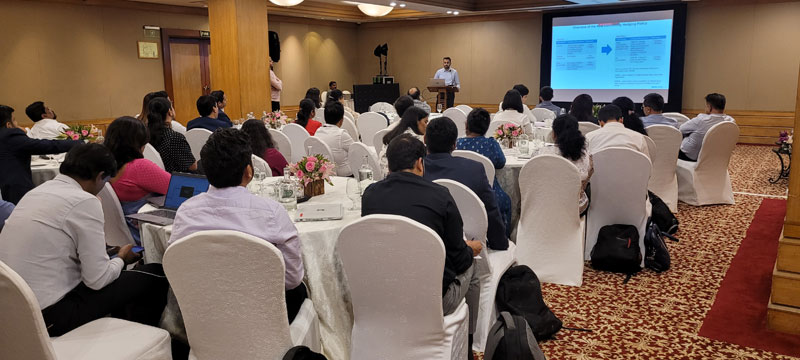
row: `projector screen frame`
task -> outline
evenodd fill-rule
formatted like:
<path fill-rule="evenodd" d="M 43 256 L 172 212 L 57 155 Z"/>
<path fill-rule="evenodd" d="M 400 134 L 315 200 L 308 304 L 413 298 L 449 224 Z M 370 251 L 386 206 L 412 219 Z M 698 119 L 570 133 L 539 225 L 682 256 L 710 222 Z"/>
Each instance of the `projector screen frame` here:
<path fill-rule="evenodd" d="M 542 30 L 540 80 L 540 87 L 549 86 L 551 82 L 552 50 L 552 34 L 553 18 L 564 17 L 634 13 L 654 11 L 673 10 L 672 42 L 671 46 L 670 67 L 668 96 L 669 102 L 665 103 L 664 112 L 681 112 L 682 108 L 683 79 L 684 73 L 687 5 L 683 3 L 675 3 L 673 4 L 621 7 L 616 7 L 595 9 L 545 12 L 543 15 Z M 558 106 L 568 110 L 571 102 L 553 102 Z M 636 104 L 637 110 L 640 109 L 642 99 L 632 99 Z"/>

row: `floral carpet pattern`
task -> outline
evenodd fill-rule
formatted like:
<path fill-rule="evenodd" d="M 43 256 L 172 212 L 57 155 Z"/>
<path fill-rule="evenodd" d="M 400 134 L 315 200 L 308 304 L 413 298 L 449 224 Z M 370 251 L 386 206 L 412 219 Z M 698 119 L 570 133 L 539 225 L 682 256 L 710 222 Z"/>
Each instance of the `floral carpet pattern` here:
<path fill-rule="evenodd" d="M 649 270 L 642 271 L 624 285 L 624 275 L 596 271 L 586 265 L 583 284 L 580 288 L 543 283 L 543 294 L 546 302 L 567 327 L 590 329 L 591 333 L 564 329 L 557 334 L 557 339 L 539 344 L 548 359 L 795 359 L 787 356 L 709 339 L 697 335 L 705 317 L 712 305 L 717 291 L 763 197 L 736 193 L 734 205 L 695 207 L 680 203 L 677 215 L 680 221 L 680 230 L 676 235 L 681 241 L 677 243 L 668 241 L 673 266 L 669 271 L 659 274 Z M 779 167 L 778 159 L 769 146 L 737 145 L 731 160 L 730 170 L 734 192 L 785 196 L 787 187 L 786 180 L 772 186 L 766 179 L 774 177 Z M 475 359 L 482 359 L 481 353 Z"/>

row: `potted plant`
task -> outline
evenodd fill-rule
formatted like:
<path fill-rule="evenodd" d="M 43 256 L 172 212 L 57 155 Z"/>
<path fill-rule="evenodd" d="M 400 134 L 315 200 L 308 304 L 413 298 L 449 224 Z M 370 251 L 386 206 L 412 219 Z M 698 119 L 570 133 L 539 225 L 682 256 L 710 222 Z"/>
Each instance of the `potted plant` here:
<path fill-rule="evenodd" d="M 318 154 L 304 157 L 296 163 L 290 165 L 291 172 L 295 175 L 304 187 L 304 195 L 310 197 L 324 194 L 324 181 L 333 186 L 330 177 L 334 175 L 335 164 L 327 159 L 323 156 Z"/>

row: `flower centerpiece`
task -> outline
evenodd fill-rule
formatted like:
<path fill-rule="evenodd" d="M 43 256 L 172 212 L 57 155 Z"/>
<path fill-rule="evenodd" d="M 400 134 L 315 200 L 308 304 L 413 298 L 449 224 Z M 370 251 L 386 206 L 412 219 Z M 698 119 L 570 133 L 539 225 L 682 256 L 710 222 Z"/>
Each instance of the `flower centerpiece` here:
<path fill-rule="evenodd" d="M 63 131 L 57 138 L 61 140 L 65 139 L 78 140 L 82 140 L 88 142 L 93 142 L 97 140 L 99 136 L 99 129 L 92 125 L 72 125 Z"/>
<path fill-rule="evenodd" d="M 321 155 L 315 155 L 303 157 L 298 163 L 290 164 L 291 172 L 297 177 L 304 187 L 304 195 L 309 197 L 324 194 L 324 182 L 333 185 L 330 177 L 334 175 L 335 164 Z"/>
<path fill-rule="evenodd" d="M 283 126 L 288 124 L 292 122 L 292 119 L 289 119 L 287 115 L 280 110 L 273 112 L 264 112 L 262 119 L 268 127 L 275 129 L 279 129 Z"/>
<path fill-rule="evenodd" d="M 779 134 L 779 138 L 777 143 L 776 144 L 780 146 L 780 149 L 786 151 L 790 151 L 793 140 L 793 135 L 786 131 L 781 131 Z"/>
<path fill-rule="evenodd" d="M 513 143 L 516 139 L 518 137 L 524 133 L 523 129 L 518 125 L 511 123 L 506 123 L 499 126 L 495 131 L 494 137 L 499 141 L 503 141 L 507 143 L 509 148 L 513 148 Z"/>

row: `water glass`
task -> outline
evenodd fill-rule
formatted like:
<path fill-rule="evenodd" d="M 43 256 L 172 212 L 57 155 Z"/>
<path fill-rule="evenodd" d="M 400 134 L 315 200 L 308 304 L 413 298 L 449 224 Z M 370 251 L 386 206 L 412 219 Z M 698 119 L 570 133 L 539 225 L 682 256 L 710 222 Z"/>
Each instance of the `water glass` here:
<path fill-rule="evenodd" d="M 436 106 L 437 112 L 440 113 L 442 112 L 442 104 L 440 103 L 439 102 Z"/>
<path fill-rule="evenodd" d="M 528 138 L 526 135 L 521 135 L 517 141 L 517 145 L 519 153 L 522 156 L 526 156 L 530 154 L 530 146 Z"/>
<path fill-rule="evenodd" d="M 347 210 L 360 210 L 361 206 L 361 185 L 357 179 L 353 178 L 348 178 L 346 188 L 347 196 L 352 202 L 353 206 Z"/>

